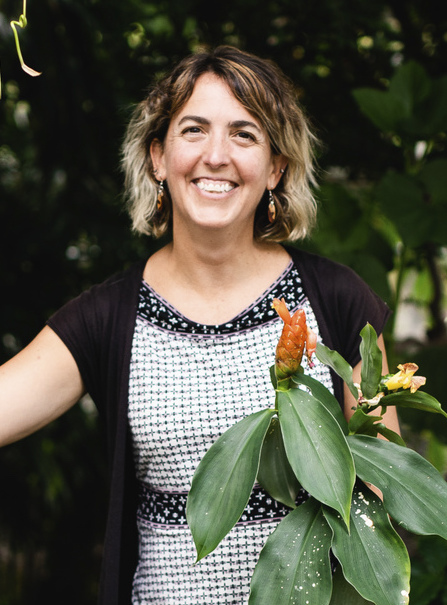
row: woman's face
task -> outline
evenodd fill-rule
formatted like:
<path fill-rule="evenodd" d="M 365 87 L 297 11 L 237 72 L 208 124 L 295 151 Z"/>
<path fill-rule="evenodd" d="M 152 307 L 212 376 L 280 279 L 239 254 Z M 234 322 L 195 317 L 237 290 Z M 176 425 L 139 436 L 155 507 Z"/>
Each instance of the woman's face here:
<path fill-rule="evenodd" d="M 248 231 L 252 236 L 255 210 L 266 189 L 274 189 L 280 177 L 280 170 L 286 163 L 283 157 L 272 155 L 267 135 L 259 122 L 239 102 L 225 83 L 214 74 L 206 73 L 198 79 L 190 98 L 172 119 L 164 142 L 153 141 L 151 148 L 151 157 L 159 179 L 166 180 L 172 198 L 174 233 L 181 226 L 199 226 L 206 229 L 222 229 L 230 227 Z"/>

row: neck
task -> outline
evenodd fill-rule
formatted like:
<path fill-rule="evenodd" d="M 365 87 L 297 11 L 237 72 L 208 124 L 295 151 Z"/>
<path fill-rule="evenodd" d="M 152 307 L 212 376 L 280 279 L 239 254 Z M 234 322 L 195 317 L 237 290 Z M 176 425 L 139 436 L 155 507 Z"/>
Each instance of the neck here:
<path fill-rule="evenodd" d="M 175 232 L 173 242 L 150 257 L 145 270 L 144 278 L 157 292 L 188 318 L 206 324 L 220 324 L 233 318 L 264 292 L 286 267 L 289 260 L 287 252 L 279 244 L 260 243 L 251 238 L 235 238 L 228 234 L 222 238 L 219 233 L 203 233 L 195 238 L 178 237 Z"/>
<path fill-rule="evenodd" d="M 252 273 L 255 267 L 259 267 L 259 259 L 261 255 L 271 252 L 277 246 L 272 244 L 256 242 L 253 237 L 252 233 L 248 234 L 221 232 L 217 230 L 186 237 L 180 237 L 175 233 L 170 249 L 171 261 L 180 275 L 184 276 L 191 285 L 195 284 L 200 288 L 211 287 L 214 282 L 220 289 L 228 281 L 243 279 L 247 274 Z"/>

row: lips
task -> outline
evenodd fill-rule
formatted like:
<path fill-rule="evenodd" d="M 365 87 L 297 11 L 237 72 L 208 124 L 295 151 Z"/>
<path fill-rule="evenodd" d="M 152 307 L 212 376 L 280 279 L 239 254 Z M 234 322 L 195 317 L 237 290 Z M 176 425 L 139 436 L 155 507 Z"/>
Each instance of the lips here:
<path fill-rule="evenodd" d="M 229 192 L 234 189 L 237 185 L 230 181 L 220 181 L 205 179 L 199 179 L 195 181 L 196 185 L 200 190 L 213 193 L 220 193 Z"/>

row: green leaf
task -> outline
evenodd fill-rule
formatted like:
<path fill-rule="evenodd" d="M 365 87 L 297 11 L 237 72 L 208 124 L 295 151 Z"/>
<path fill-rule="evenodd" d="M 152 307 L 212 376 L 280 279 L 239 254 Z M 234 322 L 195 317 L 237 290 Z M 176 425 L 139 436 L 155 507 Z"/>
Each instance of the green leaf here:
<path fill-rule="evenodd" d="M 322 514 L 321 505 L 311 498 L 287 515 L 268 538 L 262 550 L 252 578 L 249 605 L 286 605 L 310 603 L 321 605 L 329 605 L 332 583 L 329 553 L 331 538 L 331 532 Z"/>
<path fill-rule="evenodd" d="M 426 412 L 439 413 L 447 417 L 447 413 L 443 410 L 439 401 L 429 394 L 419 390 L 412 394 L 408 388 L 406 390 L 386 395 L 380 401 L 380 405 L 385 406 L 393 405 L 402 407 L 418 409 Z"/>
<path fill-rule="evenodd" d="M 352 394 L 357 401 L 358 398 L 358 391 L 353 382 L 352 377 L 352 368 L 348 362 L 337 352 L 330 349 L 321 343 L 317 343 L 316 356 L 321 363 L 323 363 L 333 369 L 342 379 L 347 385 Z"/>
<path fill-rule="evenodd" d="M 358 484 L 354 490 L 350 518 L 350 535 L 341 520 L 333 511 L 325 507 L 324 514 L 333 532 L 332 548 L 335 555 L 341 564 L 344 576 L 351 583 L 364 599 L 369 600 L 378 605 L 405 605 L 409 604 L 410 561 L 405 545 L 392 526 L 379 498 L 364 485 Z"/>
<path fill-rule="evenodd" d="M 187 520 L 193 536 L 197 552 L 197 561 L 211 553 L 239 519 L 248 501 L 257 474 L 262 444 L 272 416 L 276 412 L 272 409 L 258 411 L 246 417 L 226 431 L 209 449 L 196 469 L 187 501 Z"/>
<path fill-rule="evenodd" d="M 397 132 L 401 121 L 404 116 L 408 115 L 408 109 L 402 99 L 388 92 L 367 88 L 361 88 L 353 91 L 353 95 L 362 112 L 369 118 L 374 125 L 384 132 Z"/>
<path fill-rule="evenodd" d="M 431 197 L 431 200 L 434 205 L 442 205 L 446 203 L 447 199 L 447 159 L 439 158 L 438 159 L 427 162 L 421 169 L 419 176 L 420 179 L 424 184 Z"/>
<path fill-rule="evenodd" d="M 376 197 L 384 214 L 392 221 L 405 245 L 411 247 L 417 247 L 431 240 L 434 222 L 430 212 L 427 212 L 427 206 L 425 202 L 425 192 L 419 180 L 410 175 L 389 171 L 380 181 L 375 190 Z"/>
<path fill-rule="evenodd" d="M 342 410 L 338 401 L 332 394 L 322 383 L 310 376 L 301 372 L 302 373 L 297 373 L 291 376 L 292 382 L 298 385 L 301 384 L 309 388 L 315 398 L 319 400 L 334 417 L 337 421 L 344 434 L 348 434 L 347 422 L 343 414 Z"/>
<path fill-rule="evenodd" d="M 361 389 L 363 396 L 367 399 L 372 399 L 377 393 L 382 374 L 382 353 L 377 344 L 377 334 L 371 325 L 367 324 L 360 333 L 362 340 L 360 346 L 360 352 L 362 360 L 361 373 Z"/>
<path fill-rule="evenodd" d="M 346 439 L 335 418 L 330 414 L 322 403 L 300 388 L 277 393 L 278 412 L 286 453 L 293 471 L 304 489 L 317 499 L 338 511 L 346 522 L 349 523 L 349 511 L 352 491 L 355 480 L 355 472 L 352 457 Z"/>
<path fill-rule="evenodd" d="M 366 414 L 362 409 L 358 408 L 350 419 L 349 422 L 349 434 L 366 434 L 375 436 L 378 432 L 373 429 L 374 423 L 383 419 L 381 416 L 374 416 Z"/>
<path fill-rule="evenodd" d="M 414 130 L 419 140 L 432 138 L 438 134 L 444 132 L 447 127 L 447 76 L 443 76 L 431 81 L 432 87 L 430 95 L 417 109 L 417 114 L 414 126 Z"/>
<path fill-rule="evenodd" d="M 349 421 L 349 434 L 361 434 L 375 437 L 379 434 L 383 436 L 389 440 L 402 446 L 405 446 L 405 442 L 400 435 L 389 429 L 381 422 L 382 418 L 381 416 L 374 416 L 365 413 L 362 409 L 358 408 Z"/>
<path fill-rule="evenodd" d="M 399 67 L 396 71 L 390 82 L 389 92 L 395 97 L 401 99 L 406 109 L 406 115 L 410 115 L 413 113 L 415 106 L 419 105 L 430 94 L 431 88 L 431 81 L 422 65 L 414 61 L 411 61 Z"/>
<path fill-rule="evenodd" d="M 366 436 L 352 435 L 347 438 L 354 458 L 357 474 L 363 481 L 373 484 L 382 491 L 384 504 L 388 512 L 394 520 L 411 532 L 424 535 L 438 535 L 447 540 L 447 484 L 437 470 L 421 456 L 412 450 L 380 439 Z"/>
<path fill-rule="evenodd" d="M 274 499 L 292 508 L 296 507 L 295 501 L 301 487 L 290 465 L 286 455 L 282 436 L 279 421 L 276 417 L 273 417 L 263 443 L 257 478 L 258 481 Z"/>
<path fill-rule="evenodd" d="M 373 605 L 371 601 L 366 601 L 344 577 L 342 570 L 339 564 L 333 576 L 333 590 L 331 598 L 330 605 Z"/>
<path fill-rule="evenodd" d="M 379 423 L 375 426 L 378 434 L 382 435 L 386 439 L 391 442 L 403 447 L 406 447 L 406 443 L 399 434 L 390 429 L 383 423 Z"/>

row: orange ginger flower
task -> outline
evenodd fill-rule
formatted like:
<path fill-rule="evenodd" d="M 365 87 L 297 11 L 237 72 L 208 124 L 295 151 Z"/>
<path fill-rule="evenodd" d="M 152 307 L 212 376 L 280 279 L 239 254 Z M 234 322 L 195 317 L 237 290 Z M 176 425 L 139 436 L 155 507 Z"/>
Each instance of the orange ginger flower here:
<path fill-rule="evenodd" d="M 290 376 L 297 371 L 300 366 L 305 346 L 309 364 L 312 365 L 311 356 L 315 352 L 317 341 L 317 337 L 315 333 L 307 327 L 305 313 L 303 309 L 299 309 L 291 316 L 288 310 L 284 299 L 274 299 L 272 306 L 284 322 L 283 330 L 276 349 L 275 367 L 278 380 L 282 380 Z"/>
<path fill-rule="evenodd" d="M 414 363 L 405 363 L 397 366 L 400 371 L 389 378 L 385 383 L 388 390 L 392 391 L 401 388 L 406 389 L 410 388 L 411 394 L 417 391 L 419 387 L 423 386 L 426 382 L 426 378 L 421 376 L 414 376 L 415 372 L 420 368 Z"/>

